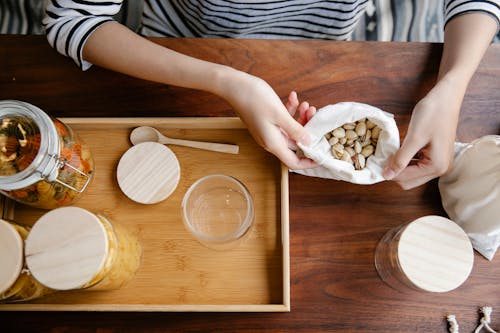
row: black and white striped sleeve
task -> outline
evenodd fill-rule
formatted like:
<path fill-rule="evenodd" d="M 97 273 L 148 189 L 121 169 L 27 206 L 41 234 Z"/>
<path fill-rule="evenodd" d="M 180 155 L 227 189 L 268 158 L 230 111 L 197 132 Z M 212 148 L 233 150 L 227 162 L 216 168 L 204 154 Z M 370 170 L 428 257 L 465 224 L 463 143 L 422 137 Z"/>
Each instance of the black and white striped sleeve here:
<path fill-rule="evenodd" d="M 476 1 L 468 0 L 445 0 L 445 25 L 451 20 L 456 17 L 463 14 L 473 12 L 482 12 L 490 15 L 496 19 L 498 27 L 500 24 L 500 0 L 474 0 Z"/>
<path fill-rule="evenodd" d="M 72 58 L 84 71 L 91 66 L 91 63 L 87 62 L 82 59 L 82 53 L 83 47 L 89 36 L 99 27 L 103 24 L 113 20 L 112 16 L 120 10 L 122 0 L 47 0 L 43 22 L 48 41 L 52 47 L 62 54 Z"/>

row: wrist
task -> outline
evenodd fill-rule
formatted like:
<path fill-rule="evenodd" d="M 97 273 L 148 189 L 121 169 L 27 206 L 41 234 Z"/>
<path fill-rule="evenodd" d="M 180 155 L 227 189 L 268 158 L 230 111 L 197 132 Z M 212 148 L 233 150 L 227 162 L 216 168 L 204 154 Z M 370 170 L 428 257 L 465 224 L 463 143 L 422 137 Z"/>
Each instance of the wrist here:
<path fill-rule="evenodd" d="M 443 86 L 446 90 L 451 92 L 461 100 L 465 94 L 470 78 L 465 74 L 458 71 L 449 71 L 449 72 L 439 77 L 438 81 L 435 86 Z"/>
<path fill-rule="evenodd" d="M 259 78 L 247 73 L 228 66 L 219 66 L 218 68 L 214 68 L 211 78 L 212 83 L 210 92 L 211 92 L 223 98 L 234 106 L 243 103 L 249 96 L 251 90 L 260 84 L 265 82 Z"/>
<path fill-rule="evenodd" d="M 220 96 L 227 99 L 231 93 L 241 82 L 243 76 L 247 74 L 228 66 L 220 65 L 216 65 L 213 69 L 210 74 L 210 80 L 208 80 L 212 83 L 210 86 L 210 92 Z"/>

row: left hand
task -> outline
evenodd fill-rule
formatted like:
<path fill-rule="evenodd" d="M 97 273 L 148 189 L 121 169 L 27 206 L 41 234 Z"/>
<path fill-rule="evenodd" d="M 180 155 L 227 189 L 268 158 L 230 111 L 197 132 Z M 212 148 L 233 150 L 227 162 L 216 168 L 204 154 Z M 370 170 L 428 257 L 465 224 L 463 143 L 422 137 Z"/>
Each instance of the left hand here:
<path fill-rule="evenodd" d="M 463 96 L 454 86 L 452 82 L 443 79 L 414 107 L 407 134 L 399 150 L 392 156 L 383 172 L 384 177 L 388 180 L 395 180 L 404 190 L 416 187 L 444 174 L 452 167 L 454 146 L 459 112 Z"/>

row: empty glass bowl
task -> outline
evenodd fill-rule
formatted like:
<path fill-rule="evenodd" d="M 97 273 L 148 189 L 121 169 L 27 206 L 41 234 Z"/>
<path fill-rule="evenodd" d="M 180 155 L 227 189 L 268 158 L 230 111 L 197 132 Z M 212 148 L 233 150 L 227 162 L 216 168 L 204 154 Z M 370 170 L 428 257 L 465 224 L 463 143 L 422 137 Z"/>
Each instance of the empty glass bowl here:
<path fill-rule="evenodd" d="M 246 187 L 236 179 L 225 175 L 216 174 L 203 177 L 199 179 L 189 188 L 184 196 L 181 207 L 184 224 L 188 231 L 200 242 L 210 248 L 220 250 L 231 248 L 237 245 L 248 232 L 252 224 L 254 216 L 254 209 L 252 197 Z"/>

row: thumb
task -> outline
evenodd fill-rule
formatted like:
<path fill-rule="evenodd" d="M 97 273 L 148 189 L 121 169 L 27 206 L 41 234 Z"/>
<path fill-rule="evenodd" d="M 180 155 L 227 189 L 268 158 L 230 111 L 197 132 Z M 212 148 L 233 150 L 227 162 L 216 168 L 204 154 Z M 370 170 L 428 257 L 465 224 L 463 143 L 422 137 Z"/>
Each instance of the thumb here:
<path fill-rule="evenodd" d="M 287 113 L 284 118 L 282 117 L 277 125 L 284 131 L 291 140 L 302 144 L 306 146 L 310 144 L 311 140 L 310 136 L 304 127 L 291 116 Z"/>
<path fill-rule="evenodd" d="M 405 140 L 400 148 L 390 159 L 383 171 L 383 177 L 387 180 L 392 180 L 397 176 L 407 167 L 411 160 L 417 153 L 421 148 L 418 144 L 414 142 L 410 144 L 408 140 Z"/>

